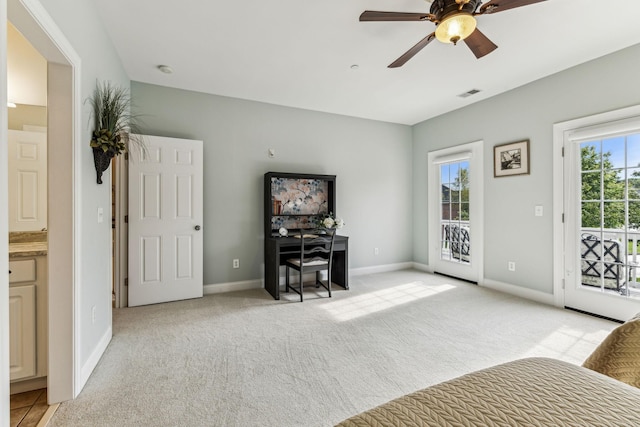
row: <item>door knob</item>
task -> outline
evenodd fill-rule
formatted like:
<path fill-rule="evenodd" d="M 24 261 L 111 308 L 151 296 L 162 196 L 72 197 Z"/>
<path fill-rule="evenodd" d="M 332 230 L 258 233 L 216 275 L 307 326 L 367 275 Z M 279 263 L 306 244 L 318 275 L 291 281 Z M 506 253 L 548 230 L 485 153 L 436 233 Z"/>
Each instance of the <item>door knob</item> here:
<path fill-rule="evenodd" d="M 201 229 L 200 225 L 196 225 L 195 228 L 196 231 L 199 231 Z"/>

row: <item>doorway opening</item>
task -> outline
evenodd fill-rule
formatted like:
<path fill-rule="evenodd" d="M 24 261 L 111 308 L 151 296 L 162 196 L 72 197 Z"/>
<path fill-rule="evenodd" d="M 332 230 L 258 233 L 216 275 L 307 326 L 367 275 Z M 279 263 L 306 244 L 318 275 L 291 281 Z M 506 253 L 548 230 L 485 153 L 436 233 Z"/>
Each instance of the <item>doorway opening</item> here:
<path fill-rule="evenodd" d="M 45 388 L 47 383 L 47 321 L 48 317 L 47 246 L 47 62 L 20 33 L 12 24 L 8 21 L 7 42 L 8 120 L 9 244 L 9 279 L 10 393 L 15 394 Z"/>
<path fill-rule="evenodd" d="M 83 378 L 77 365 L 79 348 L 76 338 L 76 322 L 79 317 L 75 301 L 79 300 L 78 290 L 75 284 L 81 263 L 80 254 L 80 230 L 78 221 L 80 206 L 80 191 L 78 182 L 81 176 L 79 143 L 81 128 L 78 119 L 81 115 L 79 58 L 69 43 L 40 3 L 9 0 L 3 27 L 5 32 L 9 21 L 47 61 L 47 129 L 48 151 L 47 156 L 48 192 L 55 200 L 55 209 L 48 209 L 47 221 L 48 239 L 48 265 L 56 266 L 47 270 L 48 296 L 48 342 L 56 345 L 48 345 L 47 393 L 48 403 L 54 403 L 75 398 L 82 385 Z M 8 371 L 1 380 L 9 382 Z"/>

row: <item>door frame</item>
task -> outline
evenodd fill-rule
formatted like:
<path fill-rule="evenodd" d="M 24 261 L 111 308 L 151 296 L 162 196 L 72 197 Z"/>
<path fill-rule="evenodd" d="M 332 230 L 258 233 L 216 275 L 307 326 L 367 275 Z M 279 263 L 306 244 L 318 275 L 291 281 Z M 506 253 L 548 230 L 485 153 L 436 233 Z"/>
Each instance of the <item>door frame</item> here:
<path fill-rule="evenodd" d="M 79 305 L 80 295 L 77 283 L 82 263 L 80 246 L 81 238 L 80 222 L 82 201 L 81 178 L 82 103 L 80 58 L 39 0 L 0 0 L 0 26 L 2 45 L 6 47 L 7 19 L 11 21 L 48 62 L 48 107 L 49 111 L 48 136 L 50 149 L 48 162 L 49 188 L 56 188 L 56 210 L 49 209 L 49 262 L 57 268 L 48 270 L 49 291 L 49 342 L 57 343 L 48 347 L 48 401 L 54 403 L 75 398 L 84 384 L 80 365 L 80 347 L 77 333 L 79 329 Z M 0 371 L 0 398 L 3 403 L 8 402 L 9 384 L 9 370 L 2 367 Z M 8 306 L 8 278 L 4 274 L 0 283 L 0 311 L 6 314 Z M 8 351 L 8 324 L 2 321 L 0 341 L 3 357 Z M 0 213 L 0 235 L 8 235 L 8 224 L 4 220 L 8 212 L 5 204 Z M 0 56 L 1 84 L 7 85 L 7 61 L 4 53 Z M 7 114 L 4 108 L 1 118 L 0 140 L 6 140 Z M 4 240 L 0 245 L 1 265 L 9 261 Z M 5 166 L 7 159 L 6 148 L 2 148 L 0 158 Z M 6 171 L 0 179 L 2 188 L 6 189 Z M 0 101 L 6 103 L 6 95 L 3 91 Z M 5 423 L 5 419 L 0 419 L 0 425 Z"/>
<path fill-rule="evenodd" d="M 629 107 L 589 116 L 579 118 L 554 124 L 553 129 L 553 202 L 554 207 L 553 214 L 553 301 L 555 306 L 565 307 L 565 279 L 573 272 L 568 272 L 565 263 L 565 253 L 567 249 L 565 222 L 564 217 L 568 207 L 568 203 L 576 202 L 570 195 L 565 195 L 564 186 L 565 178 L 564 153 L 563 149 L 565 141 L 569 134 L 594 126 L 602 126 L 612 122 L 640 117 L 640 105 Z"/>
<path fill-rule="evenodd" d="M 113 285 L 115 289 L 115 308 L 123 308 L 128 307 L 128 289 L 127 285 L 128 269 L 128 224 L 126 220 L 128 213 L 128 155 L 116 156 L 113 161 L 117 162 L 115 170 L 115 189 L 114 193 L 115 199 L 115 224 L 114 255 L 113 261 L 114 269 Z"/>
<path fill-rule="evenodd" d="M 460 160 L 465 158 L 470 160 L 470 226 L 473 230 L 470 244 L 472 269 L 468 270 L 470 275 L 460 278 L 482 284 L 484 280 L 484 165 L 483 148 L 484 144 L 482 140 L 476 141 L 428 152 L 427 176 L 428 209 L 429 261 L 429 267 L 431 271 L 437 270 L 435 266 L 440 253 L 440 226 L 439 222 L 441 211 L 440 192 L 436 184 L 440 182 L 439 173 L 439 168 L 433 163 L 437 161 L 444 162 Z"/>

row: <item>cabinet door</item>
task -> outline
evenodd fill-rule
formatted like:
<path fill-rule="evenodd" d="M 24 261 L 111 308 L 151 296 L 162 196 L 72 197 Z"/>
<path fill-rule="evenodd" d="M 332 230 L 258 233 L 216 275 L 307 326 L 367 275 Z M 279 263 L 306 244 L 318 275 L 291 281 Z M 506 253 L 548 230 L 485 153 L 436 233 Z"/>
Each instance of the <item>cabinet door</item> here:
<path fill-rule="evenodd" d="M 10 287 L 9 292 L 10 339 L 10 381 L 35 376 L 36 372 L 36 353 L 35 345 L 36 333 L 35 300 L 35 285 L 27 285 L 29 286 Z"/>

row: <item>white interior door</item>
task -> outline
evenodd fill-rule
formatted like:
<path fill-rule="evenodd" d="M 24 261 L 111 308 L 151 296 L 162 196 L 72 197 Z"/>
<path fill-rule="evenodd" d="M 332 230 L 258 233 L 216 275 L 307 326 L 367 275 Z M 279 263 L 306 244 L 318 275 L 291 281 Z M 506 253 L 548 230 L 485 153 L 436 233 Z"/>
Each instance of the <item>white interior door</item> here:
<path fill-rule="evenodd" d="M 480 283 L 483 274 L 482 181 L 482 142 L 475 142 L 428 153 L 428 164 L 429 240 L 429 266 L 436 272 Z"/>
<path fill-rule="evenodd" d="M 129 162 L 129 282 L 128 306 L 134 306 L 201 297 L 203 293 L 203 238 L 202 234 L 203 206 L 203 145 L 201 141 L 152 136 L 144 136 L 146 150 L 140 150 Z"/>
<path fill-rule="evenodd" d="M 37 231 L 47 227 L 47 132 L 8 130 L 9 166 L 9 231 Z"/>

